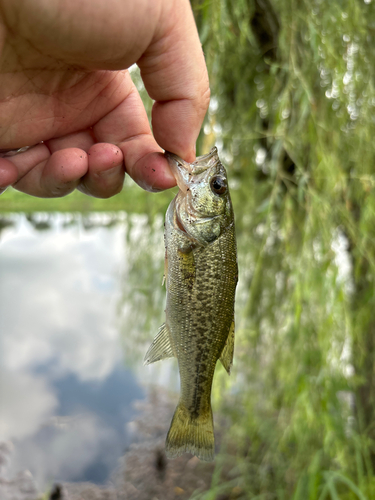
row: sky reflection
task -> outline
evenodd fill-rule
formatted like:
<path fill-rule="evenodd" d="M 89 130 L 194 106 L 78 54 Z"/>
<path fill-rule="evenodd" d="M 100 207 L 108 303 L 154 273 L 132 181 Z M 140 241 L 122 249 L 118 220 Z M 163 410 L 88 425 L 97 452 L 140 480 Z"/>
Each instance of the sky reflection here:
<path fill-rule="evenodd" d="M 150 230 L 147 219 L 119 214 L 117 224 L 112 215 L 102 214 L 84 218 L 70 214 L 33 214 L 33 216 L 11 215 L 0 227 L 0 442 L 10 440 L 15 444 L 9 476 L 27 468 L 32 472 L 41 491 L 55 480 L 104 482 L 131 441 L 126 426 L 134 417 L 133 401 L 144 398 L 144 385 L 151 381 L 177 387 L 176 370 L 168 363 L 143 368 L 142 357 L 154 334 L 163 311 L 164 290 L 160 287 L 162 275 L 155 275 L 158 283 L 157 299 L 149 297 L 154 288 L 153 277 L 143 287 L 142 280 L 162 265 L 163 248 L 162 219 Z M 153 258 L 145 277 L 139 276 L 137 266 L 143 267 L 140 248 L 146 251 L 148 246 Z M 158 317 L 147 321 L 147 312 L 141 309 L 152 302 Z M 124 354 L 127 365 L 134 369 L 124 368 Z"/>

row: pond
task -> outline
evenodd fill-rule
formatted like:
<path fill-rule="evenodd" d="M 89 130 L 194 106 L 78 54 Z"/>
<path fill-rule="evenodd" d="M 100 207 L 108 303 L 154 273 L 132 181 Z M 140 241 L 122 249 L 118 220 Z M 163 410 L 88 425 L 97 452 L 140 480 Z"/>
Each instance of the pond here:
<path fill-rule="evenodd" d="M 163 217 L 159 216 L 150 221 L 147 216 L 119 213 L 107 214 L 10 214 L 1 219 L 0 246 L 0 442 L 8 442 L 8 451 L 12 450 L 7 476 L 12 477 L 24 470 L 30 471 L 41 493 L 57 481 L 88 481 L 105 484 L 129 445 L 137 439 L 134 421 L 138 413 L 137 402 L 144 401 L 152 386 L 165 389 L 166 393 L 177 393 L 179 384 L 177 365 L 171 360 L 145 367 L 142 358 L 163 320 L 165 289 L 162 285 L 164 252 L 163 239 Z"/>
<path fill-rule="evenodd" d="M 314 388 L 307 386 L 304 399 L 300 399 L 300 383 L 319 383 L 315 363 L 319 362 L 322 346 L 313 344 L 315 337 L 305 326 L 294 329 L 295 315 L 289 292 L 294 290 L 296 275 L 284 269 L 276 273 L 278 257 L 285 267 L 295 258 L 292 254 L 283 255 L 283 246 L 276 243 L 284 236 L 277 227 L 268 231 L 263 224 L 245 226 L 249 213 L 237 217 L 239 276 L 236 298 L 236 332 L 234 368 L 229 378 L 219 362 L 216 367 L 212 400 L 215 425 L 216 461 L 207 464 L 187 454 L 168 462 L 164 453 L 164 442 L 178 397 L 179 378 L 176 360 L 172 358 L 145 367 L 142 360 L 165 315 L 163 214 L 151 216 L 121 212 L 83 214 L 57 213 L 3 214 L 0 218 L 0 500 L 36 500 L 60 483 L 69 492 L 69 499 L 183 500 L 200 498 L 210 488 L 231 498 L 254 487 L 256 492 L 273 487 L 274 481 L 269 464 L 275 458 L 286 470 L 295 458 L 285 459 L 285 449 L 294 454 L 293 447 L 280 446 L 292 427 L 292 414 L 296 414 L 303 435 L 307 434 L 305 412 L 313 398 Z M 338 232 L 331 241 L 336 263 L 324 275 L 328 293 L 327 308 L 331 307 L 331 282 L 346 285 L 349 264 L 346 243 Z M 345 377 L 351 367 L 342 327 L 337 329 L 339 342 L 329 342 L 327 356 L 330 377 Z M 305 321 L 322 313 L 312 302 L 301 317 Z M 350 402 L 349 393 L 340 391 L 340 411 L 345 415 Z M 297 398 L 302 417 L 296 411 L 293 398 Z M 310 456 L 312 447 L 306 446 L 303 453 Z M 311 254 L 318 261 L 322 256 Z"/>

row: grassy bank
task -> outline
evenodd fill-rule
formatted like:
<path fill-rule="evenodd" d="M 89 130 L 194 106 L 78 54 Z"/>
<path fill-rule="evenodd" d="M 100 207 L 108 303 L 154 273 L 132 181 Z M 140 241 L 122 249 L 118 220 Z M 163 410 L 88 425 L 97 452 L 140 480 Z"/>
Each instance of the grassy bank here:
<path fill-rule="evenodd" d="M 109 199 L 99 199 L 88 196 L 76 191 L 65 197 L 61 198 L 53 198 L 47 199 L 41 198 L 37 198 L 24 194 L 10 188 L 0 196 L 0 213 L 9 212 L 87 212 L 114 211 L 121 210 L 139 213 L 146 213 L 150 214 L 164 212 L 174 195 L 176 190 L 170 190 L 166 192 L 158 193 L 148 193 L 129 181 L 124 187 L 121 193 Z"/>

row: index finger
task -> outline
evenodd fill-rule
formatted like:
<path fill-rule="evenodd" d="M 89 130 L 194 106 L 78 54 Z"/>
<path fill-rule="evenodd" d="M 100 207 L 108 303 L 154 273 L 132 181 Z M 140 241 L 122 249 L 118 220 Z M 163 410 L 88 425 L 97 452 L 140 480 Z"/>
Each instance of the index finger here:
<path fill-rule="evenodd" d="M 195 157 L 195 144 L 209 104 L 210 95 L 208 75 L 203 53 L 189 0 L 176 0 L 172 2 L 163 2 L 164 11 L 160 17 L 160 23 L 152 42 L 146 51 L 137 63 L 141 70 L 142 79 L 151 98 L 155 100 L 152 112 L 153 133 L 156 140 L 161 147 L 176 154 L 188 161 L 193 161 Z"/>

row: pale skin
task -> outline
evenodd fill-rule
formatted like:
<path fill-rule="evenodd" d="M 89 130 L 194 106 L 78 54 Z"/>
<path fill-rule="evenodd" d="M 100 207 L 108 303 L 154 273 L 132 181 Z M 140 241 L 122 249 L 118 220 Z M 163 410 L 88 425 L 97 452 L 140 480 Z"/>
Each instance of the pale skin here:
<path fill-rule="evenodd" d="M 89 195 L 106 198 L 118 193 L 122 188 L 125 171 L 142 187 L 151 191 L 166 189 L 175 185 L 175 180 L 162 153 L 163 149 L 170 151 L 190 162 L 195 160 L 195 145 L 209 102 L 209 87 L 206 67 L 189 0 L 0 0 L 0 149 L 12 149 L 36 145 L 27 151 L 8 158 L 0 158 L 0 193 L 9 185 L 31 195 L 43 197 L 65 196 L 76 188 Z M 152 133 L 141 100 L 127 70 L 134 63 L 138 63 L 147 92 L 155 101 L 152 114 Z"/>

